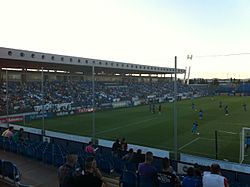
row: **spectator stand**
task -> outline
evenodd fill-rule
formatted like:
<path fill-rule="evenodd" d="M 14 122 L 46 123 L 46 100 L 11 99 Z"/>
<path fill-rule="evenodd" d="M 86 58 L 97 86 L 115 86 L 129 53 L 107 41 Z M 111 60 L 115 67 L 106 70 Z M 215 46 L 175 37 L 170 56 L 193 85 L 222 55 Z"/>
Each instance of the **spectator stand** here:
<path fill-rule="evenodd" d="M 85 159 L 90 155 L 84 152 L 82 147 L 88 143 L 91 138 L 87 137 L 83 137 L 74 135 L 68 135 L 61 133 L 46 131 L 47 139 L 44 143 L 41 135 L 34 133 L 38 133 L 32 129 L 27 129 L 27 133 L 30 139 L 26 141 L 24 145 L 19 144 L 15 144 L 10 140 L 0 136 L 0 148 L 4 150 L 20 154 L 38 160 L 42 161 L 46 164 L 51 164 L 57 167 L 65 162 L 65 156 L 68 152 L 73 151 L 78 151 L 79 160 L 82 167 Z M 177 173 L 181 178 L 185 173 L 187 168 L 196 164 L 198 164 L 203 167 L 215 162 L 220 164 L 222 169 L 222 173 L 228 178 L 231 184 L 242 186 L 245 185 L 245 186 L 249 184 L 249 180 L 250 166 L 227 162 L 189 155 L 181 154 L 179 162 L 172 161 L 172 166 Z M 126 163 L 120 159 L 116 157 L 112 156 L 111 149 L 113 142 L 111 141 L 99 139 L 99 149 L 96 155 L 96 159 L 99 166 L 102 171 L 109 175 L 115 171 L 123 176 L 123 173 L 129 171 L 126 167 Z M 155 159 L 153 163 L 158 170 L 162 169 L 160 163 L 162 157 L 169 157 L 169 152 L 152 148 L 140 146 L 138 145 L 128 144 L 128 148 L 141 149 L 143 153 L 149 151 L 153 152 Z M 1 124 L 2 132 L 5 126 Z M 131 178 L 135 178 L 129 174 Z M 137 182 L 139 180 L 137 176 Z"/>

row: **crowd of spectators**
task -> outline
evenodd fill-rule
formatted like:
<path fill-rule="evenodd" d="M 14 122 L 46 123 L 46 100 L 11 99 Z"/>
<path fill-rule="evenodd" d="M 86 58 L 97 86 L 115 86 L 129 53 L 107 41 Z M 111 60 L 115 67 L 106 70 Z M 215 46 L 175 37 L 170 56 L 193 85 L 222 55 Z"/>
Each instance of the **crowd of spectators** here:
<path fill-rule="evenodd" d="M 7 85 L 4 81 L 0 86 L 0 114 L 6 114 L 6 104 L 8 103 L 8 110 L 9 114 L 28 112 L 34 111 L 34 107 L 43 104 L 42 98 L 44 98 L 44 104 L 53 104 L 72 103 L 72 106 L 78 106 L 87 108 L 92 106 L 92 83 L 89 81 L 44 81 L 44 95 L 42 95 L 42 91 L 41 82 L 37 81 L 23 83 L 19 82 L 9 81 Z M 171 96 L 173 93 L 173 82 L 160 82 L 142 83 L 129 82 L 123 83 L 115 82 L 111 83 L 103 82 L 95 82 L 95 103 L 97 107 L 107 103 L 111 103 L 115 101 L 132 101 L 134 98 L 147 100 L 147 97 L 152 95 L 158 98 L 162 98 L 167 95 Z M 196 91 L 191 87 L 178 82 L 178 93 L 191 92 Z M 6 100 L 6 92 L 8 92 L 8 102 Z"/>
<path fill-rule="evenodd" d="M 8 126 L 10 127 L 6 129 L 2 134 L 2 136 L 7 138 L 10 139 L 14 140 L 16 142 L 23 142 L 25 140 L 24 133 L 24 129 L 22 128 L 21 127 L 18 132 L 17 130 L 14 134 L 14 127 L 12 126 Z"/>
<path fill-rule="evenodd" d="M 77 154 L 71 153 L 70 154 L 66 156 L 66 163 L 59 167 L 58 171 L 59 187 L 79 187 L 83 186 L 96 187 L 105 187 L 107 186 L 105 180 L 104 181 L 101 173 L 97 166 L 96 161 L 94 157 L 88 157 L 85 161 L 85 163 L 84 170 L 79 169 L 77 164 L 78 158 Z"/>
<path fill-rule="evenodd" d="M 154 159 L 152 152 L 148 151 L 143 155 L 140 153 L 143 157 L 139 160 L 138 164 L 134 170 L 131 170 L 131 168 L 124 168 L 124 172 L 128 171 L 133 173 L 139 177 L 140 185 L 138 186 L 143 186 L 143 182 L 147 182 L 147 186 L 149 186 L 148 182 L 152 180 L 152 186 L 164 186 L 167 184 L 174 187 L 215 187 L 213 186 L 222 187 L 229 187 L 229 185 L 226 177 L 221 174 L 220 167 L 218 164 L 214 163 L 204 171 L 197 165 L 193 167 L 189 167 L 187 170 L 187 174 L 181 179 L 171 165 L 170 160 L 166 157 L 161 160 L 162 163 L 161 170 L 157 169 L 153 163 Z M 95 157 L 91 156 L 85 159 L 85 162 L 83 170 L 78 168 L 77 161 L 77 154 L 70 154 L 65 158 L 67 158 L 66 163 L 59 167 L 58 174 L 59 182 L 61 187 L 66 187 L 70 186 L 72 187 L 85 186 L 85 185 L 93 187 L 103 187 L 107 186 L 107 184 L 101 173 L 101 172 L 98 168 L 97 163 Z M 128 149 L 130 150 L 122 158 L 122 159 L 126 158 L 131 158 L 125 161 L 133 163 L 133 153 L 135 156 L 132 149 Z M 124 180 L 121 174 L 121 184 Z M 126 156 L 128 155 L 132 158 Z"/>
<path fill-rule="evenodd" d="M 143 154 L 139 148 L 136 153 L 132 148 L 129 148 L 125 138 L 115 140 L 112 147 L 112 156 L 117 157 L 126 163 L 123 172 L 129 170 L 137 175 L 141 184 L 144 180 L 147 182 L 152 181 L 152 186 L 159 186 L 168 183 L 176 187 L 212 187 L 216 186 L 221 187 L 230 187 L 227 178 L 222 175 L 220 166 L 215 163 L 208 167 L 203 168 L 197 164 L 187 169 L 187 174 L 181 180 L 180 177 L 171 165 L 170 160 L 166 157 L 161 159 L 161 166 L 156 167 L 155 158 L 152 152 L 149 151 Z M 89 142 L 84 150 L 88 156 L 84 162 L 84 168 L 80 167 L 77 153 L 71 153 L 66 156 L 66 163 L 59 167 L 58 172 L 58 176 L 60 187 L 76 187 L 81 186 L 102 187 L 106 187 L 107 185 L 97 165 L 95 158 L 97 158 L 96 152 L 98 147 L 95 149 L 93 142 Z M 1 135 L 16 142 L 24 142 L 25 139 L 24 134 L 24 129 L 22 128 L 15 132 L 13 126 L 8 127 Z M 101 153 L 99 152 L 99 158 Z"/>

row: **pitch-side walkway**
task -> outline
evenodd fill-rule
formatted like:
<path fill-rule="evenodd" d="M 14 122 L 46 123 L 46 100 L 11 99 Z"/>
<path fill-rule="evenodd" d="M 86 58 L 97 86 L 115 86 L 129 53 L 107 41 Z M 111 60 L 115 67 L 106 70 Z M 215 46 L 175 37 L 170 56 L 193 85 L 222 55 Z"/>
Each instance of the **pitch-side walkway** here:
<path fill-rule="evenodd" d="M 4 150 L 0 150 L 0 159 L 10 161 L 16 165 L 22 174 L 21 183 L 31 185 L 35 187 L 58 187 L 57 173 L 57 169 L 55 167 L 48 165 L 46 165 L 42 162 L 38 161 L 12 153 L 3 151 Z M 110 178 L 104 177 L 107 182 L 109 187 L 118 187 L 118 178 Z M 9 187 L 9 185 L 0 182 L 0 187 Z"/>
<path fill-rule="evenodd" d="M 57 169 L 54 167 L 50 166 L 38 161 L 25 157 L 15 154 L 1 150 L 0 151 L 0 159 L 6 160 L 10 161 L 16 165 L 20 171 L 22 175 L 21 182 L 25 184 L 33 185 L 35 187 L 58 187 L 57 174 Z"/>

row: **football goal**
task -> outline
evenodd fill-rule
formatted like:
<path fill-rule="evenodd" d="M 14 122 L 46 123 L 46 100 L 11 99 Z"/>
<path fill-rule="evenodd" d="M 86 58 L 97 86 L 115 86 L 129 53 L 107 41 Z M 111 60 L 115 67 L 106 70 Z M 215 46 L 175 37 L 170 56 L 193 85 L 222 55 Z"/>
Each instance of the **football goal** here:
<path fill-rule="evenodd" d="M 250 163 L 250 128 L 244 127 L 243 127 L 241 132 L 240 147 L 240 163 Z"/>

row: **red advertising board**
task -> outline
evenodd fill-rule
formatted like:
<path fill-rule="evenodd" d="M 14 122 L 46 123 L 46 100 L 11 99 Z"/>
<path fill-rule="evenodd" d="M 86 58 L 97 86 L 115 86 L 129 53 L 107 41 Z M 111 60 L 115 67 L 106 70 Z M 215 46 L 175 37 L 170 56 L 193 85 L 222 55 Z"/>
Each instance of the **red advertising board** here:
<path fill-rule="evenodd" d="M 0 123 L 5 123 L 10 122 L 8 123 L 13 122 L 18 122 L 23 121 L 23 116 L 11 116 L 7 117 L 0 117 Z"/>

